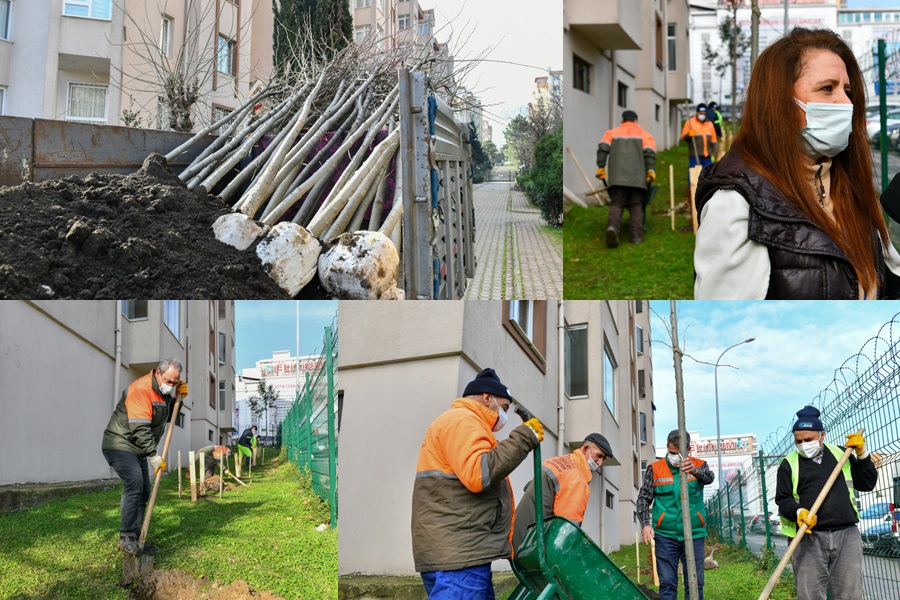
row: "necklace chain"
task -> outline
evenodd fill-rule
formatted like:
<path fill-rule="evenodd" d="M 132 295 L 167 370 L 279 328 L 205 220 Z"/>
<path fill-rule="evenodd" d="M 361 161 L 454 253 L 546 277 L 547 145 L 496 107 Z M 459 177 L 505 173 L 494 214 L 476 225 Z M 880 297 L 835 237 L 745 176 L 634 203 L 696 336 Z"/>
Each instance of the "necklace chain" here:
<path fill-rule="evenodd" d="M 824 209 L 825 190 L 821 174 L 823 165 L 821 163 L 814 177 L 814 188 L 818 196 L 820 207 Z M 818 186 L 816 186 L 816 178 L 818 181 Z"/>

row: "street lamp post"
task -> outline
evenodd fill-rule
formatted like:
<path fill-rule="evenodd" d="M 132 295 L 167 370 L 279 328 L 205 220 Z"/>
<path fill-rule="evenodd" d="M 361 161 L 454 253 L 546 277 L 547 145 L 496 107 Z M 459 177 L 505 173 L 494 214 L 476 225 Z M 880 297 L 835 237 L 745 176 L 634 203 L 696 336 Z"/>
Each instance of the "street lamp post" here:
<path fill-rule="evenodd" d="M 733 345 L 728 348 L 721 353 L 715 364 L 714 372 L 715 390 L 716 415 L 717 437 L 717 449 L 718 469 L 719 489 L 722 489 L 724 483 L 723 478 L 721 443 L 718 394 L 717 379 L 717 371 L 720 361 L 726 352 L 733 348 L 743 344 L 752 342 L 756 339 L 752 337 Z"/>

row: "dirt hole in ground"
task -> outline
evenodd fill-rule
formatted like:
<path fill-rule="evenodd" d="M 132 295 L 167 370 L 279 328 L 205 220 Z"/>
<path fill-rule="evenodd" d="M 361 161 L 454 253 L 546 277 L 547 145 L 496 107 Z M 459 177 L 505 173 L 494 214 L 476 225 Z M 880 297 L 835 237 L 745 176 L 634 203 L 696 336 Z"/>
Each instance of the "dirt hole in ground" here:
<path fill-rule="evenodd" d="M 643 593 L 651 600 L 660 600 L 661 598 L 657 591 L 642 584 L 638 584 L 638 586 Z"/>
<path fill-rule="evenodd" d="M 94 174 L 0 188 L 0 299 L 231 298 L 285 298 L 289 297 L 265 272 L 253 246 L 242 252 L 215 239 L 212 222 L 232 209 L 215 196 L 189 190 L 166 168 L 164 157 L 151 154 L 140 171 L 127 176 Z"/>
<path fill-rule="evenodd" d="M 247 599 L 270 600 L 285 600 L 280 596 L 253 589 L 247 582 L 240 580 L 225 585 L 217 581 L 212 581 L 197 578 L 180 570 L 156 570 L 151 575 L 144 577 L 142 581 L 131 590 L 131 600 L 238 600 Z"/>

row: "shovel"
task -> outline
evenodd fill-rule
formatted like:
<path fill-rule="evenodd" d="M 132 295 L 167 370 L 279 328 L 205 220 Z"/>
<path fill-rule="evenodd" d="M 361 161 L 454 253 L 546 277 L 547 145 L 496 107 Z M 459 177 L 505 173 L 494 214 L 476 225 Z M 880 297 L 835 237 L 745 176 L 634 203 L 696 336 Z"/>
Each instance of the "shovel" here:
<path fill-rule="evenodd" d="M 772 592 L 789 560 L 796 549 L 808 528 L 804 522 L 799 528 L 796 535 L 766 585 L 758 600 L 767 600 Z M 817 512 L 848 459 L 854 448 L 847 448 L 835 467 L 815 501 L 812 507 L 809 511 L 809 515 L 812 516 Z M 857 434 L 862 435 L 865 430 L 862 428 L 857 431 Z"/>
<path fill-rule="evenodd" d="M 125 553 L 125 557 L 123 569 L 123 583 L 129 584 L 153 572 L 153 556 L 143 553 L 146 538 L 161 479 L 163 473 L 157 472 L 140 534 L 138 542 L 140 552 L 136 555 Z M 175 423 L 180 407 L 181 399 L 177 394 L 161 455 L 163 462 L 165 462 Z"/>

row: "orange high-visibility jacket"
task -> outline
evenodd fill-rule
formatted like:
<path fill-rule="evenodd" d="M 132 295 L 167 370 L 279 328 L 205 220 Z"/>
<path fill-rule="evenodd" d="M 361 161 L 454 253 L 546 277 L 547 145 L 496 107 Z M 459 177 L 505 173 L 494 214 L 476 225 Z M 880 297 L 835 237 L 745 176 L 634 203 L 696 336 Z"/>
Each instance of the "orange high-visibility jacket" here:
<path fill-rule="evenodd" d="M 654 137 L 635 122 L 626 121 L 617 127 L 606 131 L 598 146 L 597 157 L 597 167 L 605 167 L 608 173 L 607 182 L 609 186 L 636 187 L 646 189 L 647 184 L 646 180 L 647 172 L 655 169 L 656 154 Z"/>
<path fill-rule="evenodd" d="M 589 484 L 592 474 L 585 455 L 580 448 L 571 454 L 554 457 L 546 460 L 542 464 L 542 492 L 544 518 L 554 515 L 563 517 L 580 524 L 583 520 L 590 494 Z M 514 548 L 518 548 L 530 527 L 536 522 L 536 511 L 533 480 L 525 486 L 524 494 L 517 508 L 513 540 Z"/>
<path fill-rule="evenodd" d="M 169 415 L 169 405 L 159 392 L 152 370 L 150 373 L 136 380 L 124 390 L 103 434 L 102 450 L 120 450 L 132 452 L 142 458 L 157 454 L 157 446 L 165 428 Z"/>
<path fill-rule="evenodd" d="M 713 123 L 709 120 L 701 122 L 694 115 L 685 122 L 682 132 L 682 139 L 688 142 L 689 151 L 689 155 L 700 158 L 707 158 L 715 155 L 718 141 Z"/>
<path fill-rule="evenodd" d="M 538 442 L 532 430 L 523 424 L 511 431 L 508 438 L 498 443 L 492 429 L 499 415 L 475 400 L 462 398 L 454 401 L 450 409 L 438 417 L 430 426 L 421 445 L 413 494 L 411 527 L 415 568 L 419 572 L 456 570 L 489 563 L 494 560 L 511 558 L 512 551 L 511 541 L 515 509 L 511 485 L 507 476 L 523 461 Z"/>

